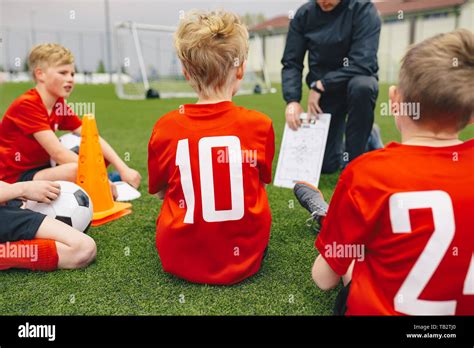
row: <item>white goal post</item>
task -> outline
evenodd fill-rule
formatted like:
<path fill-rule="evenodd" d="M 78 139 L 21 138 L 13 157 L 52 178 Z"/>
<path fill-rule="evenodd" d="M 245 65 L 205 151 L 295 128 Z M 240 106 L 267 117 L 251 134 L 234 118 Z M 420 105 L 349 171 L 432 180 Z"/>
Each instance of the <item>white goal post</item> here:
<path fill-rule="evenodd" d="M 173 37 L 176 27 L 138 23 L 127 21 L 115 25 L 115 57 L 117 76 L 114 83 L 117 96 L 122 99 L 136 100 L 150 98 L 195 97 L 196 94 L 185 80 L 181 70 L 181 64 L 174 50 Z M 262 40 L 258 35 L 250 37 L 249 54 L 246 72 L 238 94 L 262 94 L 276 91 L 271 85 L 265 63 Z"/>

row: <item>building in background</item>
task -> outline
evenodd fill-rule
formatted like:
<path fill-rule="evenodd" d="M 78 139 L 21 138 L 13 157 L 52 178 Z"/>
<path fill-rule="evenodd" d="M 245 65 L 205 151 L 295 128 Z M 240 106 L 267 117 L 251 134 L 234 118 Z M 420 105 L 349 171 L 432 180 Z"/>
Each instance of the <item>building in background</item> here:
<path fill-rule="evenodd" d="M 423 40 L 436 34 L 453 31 L 458 28 L 466 28 L 474 32 L 474 0 L 388 0 L 374 2 L 383 20 L 380 39 L 380 45 L 378 54 L 380 70 L 379 77 L 381 82 L 396 82 L 400 65 L 400 61 L 409 45 Z M 281 71 L 282 67 L 280 60 L 283 53 L 291 15 L 285 15 L 270 19 L 251 28 L 251 35 L 257 35 L 261 37 L 266 66 L 270 80 L 274 82 L 281 82 Z M 303 76 L 307 74 L 307 58 L 305 58 L 305 70 Z"/>
<path fill-rule="evenodd" d="M 30 79 L 27 69 L 26 59 L 29 51 L 33 45 L 42 42 L 55 42 L 65 45 L 75 53 L 76 83 L 108 83 L 117 81 L 118 63 L 117 51 L 120 46 L 124 51 L 123 56 L 130 57 L 130 66 L 126 69 L 127 81 L 139 81 L 141 78 L 131 32 L 122 38 L 115 35 L 107 36 L 103 29 L 85 27 L 78 31 L 77 26 L 67 27 L 63 30 L 53 29 L 39 29 L 42 19 L 41 13 L 36 9 L 25 10 L 27 20 L 23 23 L 31 26 L 8 27 L 0 24 L 0 82 L 5 81 L 22 82 Z M 401 59 L 409 45 L 439 33 L 452 31 L 457 28 L 467 28 L 474 32 L 474 0 L 373 0 L 383 20 L 378 57 L 380 69 L 379 76 L 381 82 L 396 82 Z M 289 23 L 296 9 L 286 14 L 269 19 L 251 27 L 249 58 L 247 66 L 248 76 L 253 72 L 261 80 L 263 76 L 265 81 L 281 82 L 281 64 Z M 147 71 L 150 76 L 165 76 L 180 73 L 179 63 L 175 54 L 171 38 L 151 33 L 139 36 Z M 251 24 L 263 19 L 263 14 L 243 14 L 247 22 Z M 112 56 L 108 58 L 107 49 L 109 43 L 112 48 Z M 307 59 L 305 59 L 305 76 L 307 72 Z M 117 15 L 111 23 L 116 24 Z M 108 73 L 112 70 L 114 74 L 110 77 Z M 292 2 L 289 8 L 297 6 Z M 62 14 L 70 16 L 70 11 Z"/>

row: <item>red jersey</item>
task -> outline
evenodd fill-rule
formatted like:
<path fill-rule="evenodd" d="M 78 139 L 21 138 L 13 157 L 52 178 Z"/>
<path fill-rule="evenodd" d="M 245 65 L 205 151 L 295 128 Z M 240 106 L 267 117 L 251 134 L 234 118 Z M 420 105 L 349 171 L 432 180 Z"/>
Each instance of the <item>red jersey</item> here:
<path fill-rule="evenodd" d="M 345 274 L 352 260 L 356 259 L 347 305 L 347 315 L 474 315 L 474 230 L 473 226 L 474 206 L 474 139 L 459 145 L 443 147 L 414 146 L 391 143 L 384 149 L 368 153 L 355 160 L 344 170 L 338 183 L 320 234 L 316 241 L 316 247 L 334 271 L 340 275 Z"/>
<path fill-rule="evenodd" d="M 165 189 L 166 193 L 157 223 L 156 245 L 165 271 L 193 282 L 215 284 L 234 284 L 258 272 L 269 239 L 271 223 L 271 214 L 264 184 L 271 182 L 272 164 L 274 153 L 274 134 L 271 120 L 264 114 L 237 106 L 230 102 L 221 102 L 214 104 L 195 104 L 185 105 L 165 115 L 156 123 L 149 144 L 149 193 L 154 194 Z"/>
<path fill-rule="evenodd" d="M 74 130 L 80 127 L 82 123 L 78 116 L 66 104 L 63 98 L 58 98 L 50 116 L 37 91 L 34 87 L 16 99 L 7 110 L 0 124 L 0 180 L 10 183 L 15 183 L 23 173 L 29 170 L 43 166 L 48 165 L 50 160 L 50 156 L 46 151 L 36 140 L 33 135 L 36 132 L 47 130 Z"/>

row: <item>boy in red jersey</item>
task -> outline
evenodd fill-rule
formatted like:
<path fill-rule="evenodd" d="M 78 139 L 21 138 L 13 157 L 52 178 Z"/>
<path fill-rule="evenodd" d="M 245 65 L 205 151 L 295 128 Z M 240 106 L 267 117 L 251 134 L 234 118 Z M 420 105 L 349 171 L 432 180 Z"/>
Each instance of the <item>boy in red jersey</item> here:
<path fill-rule="evenodd" d="M 474 119 L 474 34 L 467 30 L 459 30 L 428 39 L 410 48 L 403 60 L 399 78 L 399 86 L 390 88 L 390 103 L 397 127 L 401 133 L 402 143 L 390 143 L 385 148 L 364 155 L 352 162 L 341 175 L 326 215 L 322 220 L 322 228 L 315 244 L 320 254 L 315 261 L 312 273 L 314 281 L 323 291 L 337 286 L 342 275 L 345 285 L 338 298 L 335 313 L 350 315 L 474 315 L 474 237 L 472 225 L 472 215 L 474 204 L 474 139 L 462 143 L 458 134 Z M 312 212 L 323 206 L 322 195 L 308 184 L 297 184 L 295 193 L 302 205 Z M 313 217 L 320 218 L 324 213 L 315 213 Z"/>
<path fill-rule="evenodd" d="M 183 65 L 183 73 L 200 98 L 197 103 L 184 105 L 160 118 L 154 128 L 149 145 L 149 192 L 160 196 L 164 201 L 157 223 L 156 245 L 165 271 L 193 282 L 226 285 L 237 283 L 254 274 L 259 270 L 269 239 L 271 223 L 271 214 L 264 185 L 271 181 L 274 152 L 274 135 L 272 121 L 264 114 L 237 106 L 231 101 L 238 89 L 240 81 L 243 77 L 248 50 L 248 32 L 237 16 L 226 12 L 213 12 L 207 13 L 191 12 L 182 20 L 175 35 L 175 44 L 178 55 Z"/>
<path fill-rule="evenodd" d="M 76 134 L 81 135 L 81 120 L 65 102 L 65 98 L 69 97 L 73 89 L 74 83 L 74 58 L 70 50 L 57 44 L 41 44 L 34 47 L 29 55 L 28 61 L 36 86 L 16 99 L 7 110 L 0 124 L 0 180 L 13 184 L 19 181 L 42 180 L 57 180 L 76 181 L 78 155 L 62 146 L 55 134 L 56 130 L 69 130 Z M 100 140 L 105 159 L 117 169 L 122 179 L 135 187 L 139 186 L 141 178 L 138 172 L 128 167 L 119 157 L 108 143 L 101 139 Z M 60 165 L 50 169 L 50 158 Z"/>
<path fill-rule="evenodd" d="M 58 130 L 69 130 L 81 135 L 81 121 L 64 101 L 72 91 L 74 83 L 74 58 L 69 50 L 57 44 L 41 44 L 33 48 L 29 56 L 29 64 L 36 86 L 19 97 L 9 106 L 0 124 L 0 269 L 23 268 L 35 270 L 53 270 L 57 268 L 83 268 L 95 259 L 96 245 L 93 239 L 63 223 L 32 211 L 21 208 L 23 200 L 28 199 L 48 203 L 56 199 L 60 193 L 60 185 L 51 181 L 61 180 L 76 181 L 78 156 L 61 145 L 54 132 Z M 100 139 L 105 158 L 117 168 L 123 180 L 136 187 L 140 184 L 140 175 L 124 163 L 107 143 Z M 50 158 L 58 163 L 58 167 L 50 168 Z M 31 253 L 21 254 L 21 250 L 33 250 L 35 258 Z"/>

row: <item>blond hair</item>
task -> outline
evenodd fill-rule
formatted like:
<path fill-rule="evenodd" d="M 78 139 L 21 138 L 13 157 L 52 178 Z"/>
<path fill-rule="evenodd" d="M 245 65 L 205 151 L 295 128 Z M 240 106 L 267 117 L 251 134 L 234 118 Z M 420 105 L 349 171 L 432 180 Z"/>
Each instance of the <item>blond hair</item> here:
<path fill-rule="evenodd" d="M 459 130 L 465 127 L 474 113 L 474 35 L 471 31 L 463 29 L 448 33 L 437 35 L 411 47 L 403 58 L 399 78 L 399 88 L 404 101 L 413 103 L 419 103 L 421 114 L 419 122 L 426 123 L 435 128 L 442 129 L 448 127 L 454 127 Z"/>
<path fill-rule="evenodd" d="M 30 72 L 36 81 L 36 78 L 34 72 L 37 67 L 45 68 L 55 66 L 69 64 L 74 64 L 74 56 L 70 50 L 58 44 L 52 43 L 46 43 L 44 44 L 40 44 L 33 47 L 29 54 L 28 61 L 28 65 Z"/>
<path fill-rule="evenodd" d="M 174 43 L 178 56 L 190 78 L 190 83 L 194 90 L 203 96 L 208 97 L 212 94 L 227 88 L 232 76 L 231 71 L 241 66 L 247 58 L 249 45 L 248 41 L 249 35 L 246 27 L 235 14 L 222 11 L 205 12 L 191 11 L 182 19 L 174 36 Z"/>

